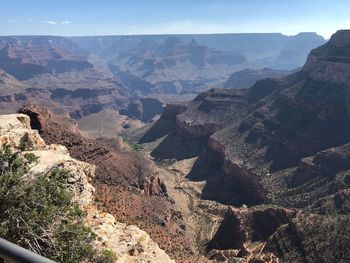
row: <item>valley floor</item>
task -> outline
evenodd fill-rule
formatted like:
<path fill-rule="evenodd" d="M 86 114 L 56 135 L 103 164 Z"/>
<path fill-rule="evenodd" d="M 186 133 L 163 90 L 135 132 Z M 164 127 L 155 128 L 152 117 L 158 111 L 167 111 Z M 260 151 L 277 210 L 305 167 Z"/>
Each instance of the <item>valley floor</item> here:
<path fill-rule="evenodd" d="M 215 260 L 211 260 L 204 256 L 206 253 L 205 249 L 209 241 L 213 239 L 226 213 L 228 206 L 219 203 L 215 201 L 201 200 L 202 191 L 205 185 L 205 181 L 191 181 L 186 177 L 190 171 L 197 158 L 186 159 L 179 161 L 172 160 L 159 162 L 153 159 L 149 154 L 159 142 L 159 141 L 143 145 L 143 152 L 144 156 L 153 162 L 155 172 L 159 174 L 160 179 L 164 182 L 167 188 L 167 192 L 169 196 L 174 202 L 173 208 L 181 213 L 185 226 L 185 231 L 184 235 L 190 240 L 190 247 L 187 247 L 188 244 L 182 244 L 182 249 L 181 253 L 175 252 L 169 248 L 165 247 L 158 241 L 156 237 L 152 237 L 152 233 L 150 235 L 159 245 L 163 249 L 178 262 L 218 262 Z M 237 258 L 238 262 L 251 262 L 248 260 L 258 257 L 264 257 L 261 253 L 264 243 L 256 242 L 257 243 L 247 244 L 247 255 L 243 258 Z"/>
<path fill-rule="evenodd" d="M 188 174 L 197 158 L 192 158 L 170 163 L 164 163 L 154 162 L 161 179 L 165 182 L 169 197 L 174 200 L 174 208 L 182 214 L 186 227 L 185 235 L 193 241 L 190 248 L 183 247 L 186 256 L 179 257 L 169 251 L 159 243 L 160 247 L 163 249 L 178 262 L 198 262 L 202 263 L 211 262 L 231 262 L 232 258 L 225 256 L 225 253 L 217 252 L 207 254 L 206 246 L 210 240 L 213 240 L 225 216 L 228 206 L 219 203 L 215 201 L 203 200 L 201 198 L 202 189 L 204 188 L 205 182 L 203 181 L 197 182 L 191 181 L 185 176 Z M 263 262 L 268 262 L 275 263 L 280 261 L 272 254 L 267 254 L 263 252 L 265 246 L 265 242 L 245 243 L 245 254 L 239 257 L 236 257 L 234 262 L 254 262 L 259 259 Z M 237 210 L 244 210 L 248 208 L 242 207 Z M 152 159 L 149 155 L 145 155 L 149 158 Z"/>
<path fill-rule="evenodd" d="M 197 158 L 186 159 L 181 161 L 157 162 L 150 155 L 150 153 L 157 143 L 151 143 L 144 146 L 143 153 L 145 157 L 153 161 L 155 171 L 159 174 L 161 180 L 165 183 L 169 197 L 174 201 L 174 209 L 180 212 L 185 222 L 185 235 L 191 239 L 191 248 L 183 247 L 184 251 L 187 251 L 188 258 L 178 258 L 174 255 L 177 262 L 194 262 L 190 260 L 200 260 L 196 262 L 210 262 L 203 255 L 205 251 L 205 245 L 214 235 L 223 217 L 223 214 L 213 212 L 213 213 L 208 212 L 207 206 L 210 206 L 217 209 L 212 209 L 212 211 L 221 210 L 224 214 L 225 210 L 225 206 L 210 201 L 200 200 L 202 190 L 204 186 L 204 182 L 193 182 L 186 178 L 194 163 Z M 158 245 L 162 248 L 162 243 Z M 171 251 L 166 251 L 171 255 Z"/>

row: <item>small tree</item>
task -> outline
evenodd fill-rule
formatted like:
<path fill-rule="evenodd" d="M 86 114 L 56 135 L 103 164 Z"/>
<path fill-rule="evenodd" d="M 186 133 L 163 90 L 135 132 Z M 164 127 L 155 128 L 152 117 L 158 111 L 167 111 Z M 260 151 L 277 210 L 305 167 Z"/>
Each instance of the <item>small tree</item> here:
<path fill-rule="evenodd" d="M 67 186 L 67 172 L 60 170 L 55 170 L 45 175 L 40 175 L 32 180 L 28 180 L 23 176 L 27 174 L 29 164 L 37 160 L 35 156 L 29 154 L 22 156 L 18 153 L 13 153 L 7 145 L 0 148 L 0 236 L 32 251 L 59 262 L 94 262 L 95 252 L 91 245 L 95 237 L 91 230 L 85 226 L 83 222 L 85 214 L 78 206 L 72 202 L 72 196 Z"/>

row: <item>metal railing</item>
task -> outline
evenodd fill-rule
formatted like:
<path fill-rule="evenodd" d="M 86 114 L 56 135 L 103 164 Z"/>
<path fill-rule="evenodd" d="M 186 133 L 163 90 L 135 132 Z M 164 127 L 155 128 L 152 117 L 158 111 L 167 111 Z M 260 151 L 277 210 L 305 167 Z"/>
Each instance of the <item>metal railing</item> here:
<path fill-rule="evenodd" d="M 55 262 L 39 255 L 12 243 L 6 240 L 0 238 L 0 263 L 2 259 L 6 260 L 10 262 L 23 263 L 55 263 Z"/>

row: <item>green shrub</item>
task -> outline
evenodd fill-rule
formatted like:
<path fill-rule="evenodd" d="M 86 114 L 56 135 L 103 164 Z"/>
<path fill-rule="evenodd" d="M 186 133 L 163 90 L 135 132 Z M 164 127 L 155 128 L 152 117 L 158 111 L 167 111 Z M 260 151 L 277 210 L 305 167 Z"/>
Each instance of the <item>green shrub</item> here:
<path fill-rule="evenodd" d="M 131 142 L 129 142 L 129 144 L 134 151 L 141 151 L 143 148 L 144 147 L 140 144 L 135 143 Z"/>
<path fill-rule="evenodd" d="M 115 252 L 114 252 L 110 250 L 106 249 L 104 250 L 103 250 L 101 254 L 100 261 L 102 263 L 102 262 L 105 263 L 112 263 L 118 260 L 118 257 Z"/>
<path fill-rule="evenodd" d="M 55 170 L 46 175 L 41 175 L 32 180 L 26 179 L 24 175 L 28 172 L 28 164 L 38 159 L 31 155 L 24 155 L 24 158 L 16 153 L 12 153 L 8 146 L 3 146 L 0 151 L 0 236 L 10 241 L 53 260 L 60 262 L 94 262 L 95 252 L 91 245 L 95 237 L 91 230 L 84 225 L 83 221 L 85 214 L 77 205 L 72 203 L 72 195 L 68 189 L 66 181 L 68 174 L 61 170 Z"/>
<path fill-rule="evenodd" d="M 32 153 L 26 153 L 25 152 L 24 157 L 29 163 L 37 162 L 39 159 L 39 157 Z"/>
<path fill-rule="evenodd" d="M 29 139 L 28 133 L 27 133 L 20 139 L 20 143 L 19 147 L 21 151 L 22 150 L 23 151 L 28 149 L 30 144 Z"/>
<path fill-rule="evenodd" d="M 133 142 L 129 140 L 127 136 L 123 134 L 119 134 L 119 135 L 122 139 L 124 143 L 128 144 L 132 150 L 136 151 L 140 151 L 143 150 L 143 145 L 136 143 Z"/>

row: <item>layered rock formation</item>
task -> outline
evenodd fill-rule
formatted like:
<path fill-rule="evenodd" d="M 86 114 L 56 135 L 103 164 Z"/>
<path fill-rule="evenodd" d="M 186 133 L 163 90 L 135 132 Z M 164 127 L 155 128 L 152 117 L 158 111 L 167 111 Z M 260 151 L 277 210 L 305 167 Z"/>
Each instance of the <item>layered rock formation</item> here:
<path fill-rule="evenodd" d="M 10 74 L 21 80 L 29 79 L 35 75 L 52 72 L 53 73 L 62 73 L 74 70 L 81 70 L 94 67 L 90 63 L 86 61 L 86 53 L 75 44 L 67 39 L 59 37 L 18 37 L 15 36 L 11 37 L 1 37 L 0 42 L 0 61 L 1 59 L 0 67 L 1 67 Z"/>
<path fill-rule="evenodd" d="M 141 46 L 118 55 L 115 59 L 111 61 L 110 69 L 124 82 L 134 83 L 133 88 L 137 94 L 159 93 L 172 94 L 177 94 L 194 93 L 195 89 L 211 82 L 219 82 L 231 72 L 242 67 L 241 64 L 245 62 L 246 58 L 242 55 L 231 52 L 225 52 L 211 49 L 205 46 L 199 44 L 194 40 L 189 43 L 183 42 L 179 37 L 169 37 L 161 44 L 149 48 Z"/>
<path fill-rule="evenodd" d="M 166 135 L 167 134 L 174 128 L 176 116 L 182 112 L 183 112 L 188 108 L 184 105 L 180 104 L 167 104 L 159 120 L 140 138 L 140 142 L 142 143 L 154 141 Z"/>
<path fill-rule="evenodd" d="M 248 242 L 264 242 L 277 231 L 280 226 L 287 224 L 291 222 L 294 212 L 279 208 L 264 208 L 247 210 L 247 208 L 237 209 L 229 207 L 221 224 L 212 240 L 207 245 L 207 250 L 209 251 L 213 249 L 223 250 L 232 249 L 237 249 L 242 250 L 241 253 L 245 253 L 245 247 Z"/>
<path fill-rule="evenodd" d="M 79 128 L 81 133 L 84 137 L 93 139 L 104 138 L 118 140 L 118 134 L 128 133 L 129 134 L 136 130 L 140 129 L 145 125 L 142 121 L 128 117 L 129 116 L 121 115 L 117 110 L 109 109 L 105 109 L 96 113 L 90 114 L 82 118 L 78 119 Z"/>
<path fill-rule="evenodd" d="M 155 98 L 142 98 L 138 101 L 137 101 L 130 103 L 126 109 L 121 109 L 120 112 L 123 115 L 125 115 L 131 118 L 141 120 L 146 123 L 151 121 L 157 116 L 161 115 L 163 112 L 163 102 Z"/>
<path fill-rule="evenodd" d="M 268 68 L 264 68 L 259 70 L 245 69 L 244 70 L 233 73 L 228 80 L 224 83 L 223 87 L 226 88 L 235 88 L 242 89 L 249 88 L 254 85 L 256 81 L 267 78 L 281 78 L 287 75 L 292 73 L 292 71 L 284 70 L 276 70 Z"/>
<path fill-rule="evenodd" d="M 12 113 L 24 103 L 34 102 L 47 107 L 60 114 L 68 112 L 77 119 L 108 109 L 118 111 L 124 108 L 124 113 L 140 120 L 148 122 L 156 115 L 161 113 L 161 108 L 148 99 L 150 97 L 171 100 L 178 98 L 192 99 L 200 91 L 205 90 L 212 85 L 218 85 L 225 81 L 232 72 L 248 67 L 261 68 L 274 65 L 279 54 L 286 45 L 290 45 L 297 57 L 297 61 L 288 60 L 297 67 L 304 63 L 307 51 L 325 41 L 315 34 L 306 34 L 293 37 L 289 37 L 278 34 L 227 34 L 219 35 L 153 36 L 129 36 L 72 38 L 48 36 L 16 36 L 0 37 L 0 66 L 8 75 L 0 86 L 0 113 Z M 150 112 L 149 105 L 158 109 Z M 283 62 L 281 67 L 291 67 Z M 141 103 L 133 103 L 141 99 Z M 242 49 L 242 42 L 246 48 Z M 144 96 L 146 101 L 142 102 Z"/>
<path fill-rule="evenodd" d="M 138 153 L 125 150 L 123 144 L 113 139 L 104 139 L 94 140 L 83 138 L 75 127 L 76 122 L 65 116 L 60 116 L 36 105 L 28 105 L 20 109 L 20 112 L 30 116 L 32 127 L 38 129 L 46 143 L 57 143 L 66 146 L 71 156 L 79 160 L 92 164 L 96 166 L 96 175 L 92 183 L 96 189 L 95 196 L 101 210 L 110 212 L 118 221 L 129 224 L 137 225 L 150 234 L 151 238 L 156 242 L 174 258 L 187 258 L 192 252 L 187 249 L 193 242 L 192 238 L 185 234 L 183 228 L 184 222 L 180 213 L 174 209 L 173 201 L 168 197 L 166 184 L 162 180 L 151 162 Z"/>
<path fill-rule="evenodd" d="M 311 52 L 308 61 L 301 71 L 279 80 L 275 79 L 268 79 L 259 81 L 251 88 L 247 90 L 214 90 L 201 94 L 193 101 L 187 105 L 188 109 L 182 113 L 176 116 L 175 128 L 169 132 L 167 138 L 151 153 L 157 158 L 185 158 L 201 155 L 188 177 L 209 180 L 202 196 L 238 205 L 251 202 L 255 199 L 257 203 L 267 201 L 264 196 L 264 183 L 277 178 L 277 172 L 290 167 L 296 167 L 301 159 L 315 154 L 328 148 L 345 144 L 349 142 L 348 126 L 347 93 L 348 86 L 347 75 L 348 70 L 347 55 L 347 40 L 349 36 L 349 31 L 340 31 L 333 36 L 329 43 Z M 191 155 L 179 155 L 177 150 L 161 155 L 161 150 L 167 146 L 169 141 L 177 141 L 177 147 L 187 149 L 189 145 L 186 138 L 196 142 Z M 226 191 L 220 186 L 221 182 L 230 189 L 238 188 L 234 192 L 240 198 L 222 197 Z M 254 193 L 258 198 L 244 197 L 245 192 Z M 246 187 L 251 190 L 236 191 Z M 234 182 L 231 187 L 229 181 Z"/>
<path fill-rule="evenodd" d="M 203 45 L 209 48 L 229 52 L 234 52 L 242 55 L 259 68 L 267 67 L 293 69 L 302 65 L 311 49 L 323 44 L 326 40 L 314 33 L 303 33 L 293 36 L 287 36 L 276 33 L 257 34 L 251 33 L 241 34 L 237 34 L 221 34 L 179 35 L 123 36 L 75 37 L 71 38 L 72 40 L 93 53 L 106 58 L 114 56 L 119 53 L 126 52 L 138 48 L 149 49 L 154 48 L 163 43 L 169 38 L 177 38 L 186 43 L 190 43 L 194 39 L 199 45 Z"/>
<path fill-rule="evenodd" d="M 104 143 L 103 140 L 99 142 L 87 139 L 81 136 L 76 122 L 67 116 L 57 115 L 45 108 L 37 106 L 36 104 L 30 104 L 19 109 L 19 113 L 24 113 L 30 117 L 32 128 L 38 130 L 45 141 L 50 144 L 52 143 L 61 144 L 67 147 L 71 155 L 75 158 L 96 165 L 98 177 L 100 181 L 108 184 L 122 186 L 127 188 L 133 185 L 141 191 L 140 186 L 142 181 L 154 175 L 149 167 L 150 163 L 147 160 L 135 153 L 123 151 L 123 148 L 116 141 L 114 146 L 108 144 L 114 140 Z M 157 193 L 161 194 L 161 188 Z"/>
<path fill-rule="evenodd" d="M 26 115 L 19 114 L 15 115 L 0 115 L 0 143 L 9 145 L 22 154 L 31 153 L 38 157 L 38 161 L 31 166 L 27 177 L 34 177 L 40 174 L 44 174 L 56 168 L 62 169 L 68 172 L 67 182 L 74 196 L 73 200 L 79 204 L 83 210 L 87 212 L 86 222 L 87 226 L 91 227 L 97 236 L 93 246 L 100 251 L 104 249 L 109 249 L 118 255 L 118 262 L 173 262 L 165 252 L 159 248 L 157 244 L 153 242 L 149 235 L 135 226 L 130 226 L 116 222 L 115 218 L 110 214 L 101 211 L 92 200 L 96 189 L 90 184 L 95 174 L 95 166 L 72 158 L 65 147 L 60 145 L 47 145 L 36 130 L 32 130 L 30 126 L 30 118 Z M 26 143 L 26 150 L 23 150 L 23 143 Z"/>
<path fill-rule="evenodd" d="M 270 203 L 292 209 L 302 209 L 302 216 L 283 223 L 287 227 L 277 226 L 261 239 L 265 240 L 275 232 L 288 236 L 286 243 L 276 241 L 283 236 L 278 236 L 268 251 L 284 259 L 288 258 L 288 249 L 295 246 L 300 260 L 308 262 L 327 261 L 332 247 L 325 245 L 323 251 L 308 258 L 308 254 L 314 247 L 314 240 L 321 238 L 317 233 L 318 226 L 308 223 L 307 228 L 303 228 L 303 224 L 317 217 L 332 237 L 335 232 L 326 226 L 328 221 L 337 224 L 337 229 L 348 216 L 349 206 L 348 145 L 350 141 L 348 105 L 349 95 L 349 50 L 350 30 L 335 33 L 328 43 L 312 51 L 306 64 L 300 71 L 280 79 L 270 79 L 260 80 L 248 90 L 211 90 L 202 94 L 186 105 L 187 109 L 174 117 L 173 127 L 152 154 L 159 159 L 181 159 L 199 156 L 187 178 L 192 180 L 205 182 L 201 198 L 237 206 L 245 205 L 252 206 L 263 203 Z M 225 217 L 222 229 L 232 229 L 230 239 L 232 243 L 231 249 L 237 249 L 238 245 L 233 242 L 244 238 L 244 234 L 236 238 L 232 233 L 240 234 L 239 217 Z M 344 251 L 344 243 L 340 242 L 333 247 L 337 252 Z M 219 230 L 218 235 L 223 237 L 230 234 L 229 230 Z M 337 255 L 338 259 L 345 263 L 348 256 L 345 252 L 343 256 Z M 170 148 L 169 141 L 176 142 L 176 147 Z M 183 148 L 190 155 L 179 154 Z M 220 249 L 220 245 L 209 248 Z M 268 229 L 269 223 L 261 228 Z M 228 242 L 221 245 L 226 249 Z M 284 245 L 289 248 L 285 249 L 279 247 Z M 174 150 L 165 152 L 166 148 Z M 294 262 L 291 258 L 286 262 Z M 346 227 L 344 235 L 348 234 Z M 188 143 L 195 142 L 195 146 Z M 346 215 L 343 219 L 341 213 Z"/>
<path fill-rule="evenodd" d="M 218 85 L 227 80 L 232 73 L 247 68 L 257 69 L 267 67 L 290 70 L 299 67 L 305 62 L 307 55 L 311 49 L 324 43 L 323 39 L 315 34 L 307 33 L 295 36 L 287 37 L 280 34 L 235 34 L 201 35 L 150 36 L 128 36 L 102 37 L 97 40 L 92 37 L 86 38 L 73 38 L 74 41 L 97 55 L 110 59 L 110 69 L 127 85 L 139 94 L 147 94 L 151 93 L 155 96 L 161 94 L 195 94 L 199 91 L 206 90 L 209 86 Z"/>
<path fill-rule="evenodd" d="M 0 77 L 2 79 L 0 87 L 0 112 L 4 113 L 13 112 L 24 103 L 35 102 L 61 113 L 69 112 L 74 118 L 80 118 L 89 114 L 98 112 L 106 108 L 111 108 L 117 110 L 124 107 L 129 103 L 124 93 L 128 91 L 109 71 L 104 69 L 98 62 L 92 58 L 88 57 L 88 53 L 67 38 L 60 37 L 40 36 L 15 36 L 11 37 L 0 37 L 0 66 L 4 71 Z"/>
<path fill-rule="evenodd" d="M 297 215 L 291 222 L 279 228 L 273 236 L 268 239 L 263 251 L 265 252 L 272 252 L 279 258 L 285 262 L 347 262 L 350 260 L 350 256 L 348 248 L 349 216 L 340 216 L 336 217 L 332 216 L 306 215 Z"/>

